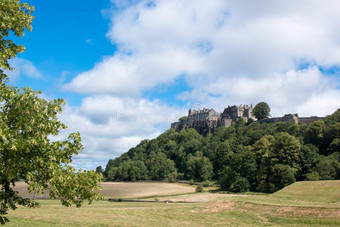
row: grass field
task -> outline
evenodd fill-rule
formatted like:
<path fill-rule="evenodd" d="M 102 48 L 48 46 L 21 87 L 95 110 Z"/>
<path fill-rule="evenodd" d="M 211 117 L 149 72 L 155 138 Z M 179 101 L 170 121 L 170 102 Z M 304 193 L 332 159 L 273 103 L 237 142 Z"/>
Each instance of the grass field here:
<path fill-rule="evenodd" d="M 301 200 L 308 201 L 329 202 L 333 202 L 340 201 L 340 181 L 307 181 L 305 182 L 298 182 L 294 184 L 290 185 L 279 191 L 271 195 L 275 197 L 280 197 Z"/>
<path fill-rule="evenodd" d="M 80 208 L 70 207 L 62 207 L 58 201 L 45 200 L 41 201 L 41 207 L 35 209 L 21 208 L 10 212 L 9 217 L 11 221 L 7 226 L 323 226 L 340 226 L 340 202 L 338 197 L 340 185 L 340 181 L 331 181 L 327 182 L 299 182 L 271 195 L 218 194 L 214 193 L 192 193 L 192 187 L 174 184 L 167 186 L 157 183 L 140 183 L 132 184 L 128 183 L 116 184 L 127 189 L 119 193 L 126 198 L 131 198 L 142 195 L 149 197 L 142 200 L 156 201 L 169 201 L 169 203 L 114 202 L 102 201 L 90 205 L 85 205 Z M 189 192 L 177 191 L 172 191 L 176 187 L 181 190 L 187 188 Z M 197 202 L 195 203 L 174 203 L 177 201 Z M 306 194 L 312 198 L 317 195 L 318 199 L 307 199 Z M 106 195 L 117 195 L 109 190 Z M 145 187 L 148 193 L 139 192 Z M 137 186 L 139 193 L 134 191 Z M 113 188 L 114 184 L 106 188 Z"/>

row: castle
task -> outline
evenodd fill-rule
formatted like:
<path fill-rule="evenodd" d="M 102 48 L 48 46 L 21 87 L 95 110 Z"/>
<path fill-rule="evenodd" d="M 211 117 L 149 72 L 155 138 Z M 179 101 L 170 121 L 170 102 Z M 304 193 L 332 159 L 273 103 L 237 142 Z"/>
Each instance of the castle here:
<path fill-rule="evenodd" d="M 253 105 L 238 105 L 240 106 L 232 105 L 234 106 L 229 106 L 221 113 L 216 112 L 214 109 L 189 109 L 188 116 L 184 116 L 180 118 L 178 122 L 171 123 L 171 127 L 177 131 L 184 129 L 194 128 L 198 132 L 201 134 L 213 133 L 215 129 L 220 126 L 227 127 L 231 126 L 233 122 L 235 122 L 240 119 L 243 119 L 246 123 L 250 120 L 255 121 L 257 120 L 253 113 Z M 260 120 L 257 122 L 262 123 L 291 122 L 301 124 L 308 124 L 316 120 L 323 119 L 322 117 L 318 117 L 314 116 L 310 117 L 299 117 L 298 114 L 287 114 L 282 117 L 270 118 Z"/>
<path fill-rule="evenodd" d="M 234 105 L 235 106 L 227 106 L 221 114 L 217 112 L 213 109 L 209 109 L 203 108 L 204 109 L 193 110 L 189 109 L 188 116 L 181 117 L 178 122 L 171 123 L 171 127 L 177 131 L 184 129 L 193 128 L 201 134 L 206 134 L 214 131 L 217 127 L 222 126 L 227 127 L 231 126 L 232 122 L 236 122 L 237 120 L 243 118 L 247 123 L 249 119 L 257 120 L 252 113 L 253 108 L 252 105 L 248 106 L 249 105 L 242 105 L 238 106 Z"/>

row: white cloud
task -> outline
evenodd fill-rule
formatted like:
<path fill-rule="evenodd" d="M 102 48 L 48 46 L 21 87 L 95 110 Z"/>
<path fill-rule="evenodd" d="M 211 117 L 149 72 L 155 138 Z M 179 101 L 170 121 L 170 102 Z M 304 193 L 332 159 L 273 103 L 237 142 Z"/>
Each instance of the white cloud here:
<path fill-rule="evenodd" d="M 11 80 L 12 81 L 13 81 L 17 80 L 19 76 L 23 75 L 28 77 L 37 79 L 42 77 L 42 75 L 40 71 L 35 67 L 31 61 L 21 58 L 15 58 L 10 60 L 10 64 L 14 69 L 15 70 L 7 71 L 6 72 L 9 76 Z"/>
<path fill-rule="evenodd" d="M 195 67 L 199 61 L 190 51 L 180 50 L 166 50 L 161 53 L 153 54 L 144 57 L 142 54 L 135 54 L 132 56 L 121 54 L 117 54 L 112 57 L 108 57 L 98 64 L 91 70 L 80 74 L 72 80 L 72 82 L 64 86 L 65 89 L 74 91 L 79 93 L 92 94 L 114 94 L 137 95 L 141 93 L 141 91 L 151 88 L 161 83 L 166 83 L 174 80 L 176 76 L 182 73 L 195 72 Z"/>
<path fill-rule="evenodd" d="M 237 2 L 220 0 L 200 1 L 159 0 L 154 2 L 153 7 L 148 7 L 149 1 L 139 1 L 132 5 L 123 4 L 118 1 L 111 1 L 118 7 L 123 7 L 112 13 L 112 26 L 107 35 L 118 49 L 114 56 L 108 57 L 98 63 L 92 70 L 80 74 L 64 87 L 79 93 L 94 94 L 116 94 L 137 95 L 144 91 L 160 84 L 170 82 L 180 75 L 185 74 L 195 82 L 199 76 L 201 82 L 208 85 L 224 78 L 233 79 L 240 77 L 253 78 L 265 78 L 275 73 L 286 73 L 297 68 L 299 63 L 306 61 L 325 66 L 340 64 L 339 33 L 337 28 L 340 23 L 340 17 L 338 13 L 340 6 L 336 1 L 329 1 L 325 4 L 318 1 L 301 1 L 297 2 L 277 1 L 273 2 L 263 1 L 252 2 L 248 1 Z"/>
<path fill-rule="evenodd" d="M 191 100 L 198 97 L 202 97 L 201 102 L 206 103 L 207 106 L 213 106 L 219 111 L 228 105 L 247 103 L 256 103 L 260 100 L 267 102 L 271 107 L 273 116 L 280 116 L 287 113 L 298 113 L 305 116 L 317 115 L 322 116 L 333 113 L 339 106 L 339 100 L 340 91 L 337 87 L 338 81 L 333 77 L 325 77 L 316 66 L 301 70 L 292 70 L 282 74 L 274 74 L 266 77 L 256 78 L 240 77 L 242 78 L 228 79 L 222 78 L 214 83 L 208 85 L 204 85 L 190 92 L 185 92 L 179 95 L 182 100 Z M 211 97 L 206 94 L 214 94 L 215 96 Z"/>
<path fill-rule="evenodd" d="M 109 159 L 112 159 L 127 151 L 132 147 L 138 144 L 141 140 L 154 138 L 170 127 L 170 124 L 184 114 L 185 110 L 177 109 L 173 109 L 168 106 L 163 104 L 156 100 L 152 102 L 144 99 L 139 100 L 130 98 L 121 98 L 105 95 L 86 97 L 82 102 L 81 106 L 77 107 L 66 106 L 60 117 L 61 121 L 68 125 L 68 129 L 63 131 L 57 139 L 65 139 L 70 132 L 80 132 L 85 150 L 78 155 L 74 157 L 73 166 L 89 169 L 93 169 L 101 164 L 104 168 Z"/>
<path fill-rule="evenodd" d="M 81 107 L 72 109 L 65 119 L 74 130 L 81 130 L 89 157 L 95 153 L 105 156 L 109 150 L 119 154 L 138 142 L 142 138 L 153 137 L 162 131 L 153 124 L 147 124 L 144 122 L 164 118 L 177 119 L 182 112 L 156 101 L 151 101 L 140 98 L 143 92 L 162 84 L 170 84 L 180 76 L 184 76 L 191 90 L 177 94 L 177 98 L 192 103 L 199 102 L 208 107 L 214 107 L 218 112 L 228 105 L 239 104 L 255 104 L 260 101 L 266 101 L 271 105 L 273 117 L 286 113 L 298 113 L 303 116 L 330 114 L 339 107 L 340 89 L 339 75 L 325 75 L 318 67 L 340 67 L 340 3 L 336 0 L 323 2 L 316 0 L 287 1 L 283 0 L 271 1 L 193 0 L 183 1 L 179 0 L 131 1 L 112 0 L 113 8 L 110 27 L 107 36 L 118 49 L 113 55 L 105 57 L 90 70 L 79 74 L 70 83 L 63 85 L 66 90 L 91 95 L 84 99 Z M 107 123 L 112 114 L 117 118 Z M 300 69 L 300 64 L 305 64 L 305 69 Z M 136 119 L 138 125 L 131 124 Z"/>
<path fill-rule="evenodd" d="M 296 112 L 298 112 L 300 116 L 324 116 L 332 114 L 335 111 L 339 108 L 340 92 L 338 89 L 336 90 L 331 90 L 321 93 L 312 94 L 309 100 L 299 106 L 298 107 Z"/>

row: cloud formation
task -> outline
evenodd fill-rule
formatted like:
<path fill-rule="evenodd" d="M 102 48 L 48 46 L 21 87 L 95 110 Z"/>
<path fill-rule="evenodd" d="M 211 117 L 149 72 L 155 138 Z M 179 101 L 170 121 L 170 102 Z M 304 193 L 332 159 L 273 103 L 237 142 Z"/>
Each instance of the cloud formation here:
<path fill-rule="evenodd" d="M 195 90 L 205 92 L 218 81 L 224 81 L 222 85 L 238 84 L 234 88 L 244 85 L 250 88 L 246 81 L 279 79 L 283 80 L 293 72 L 298 73 L 300 64 L 311 64 L 311 71 L 315 65 L 327 67 L 339 64 L 340 60 L 339 39 L 340 33 L 337 28 L 340 22 L 339 10 L 340 6 L 336 1 L 328 1 L 324 4 L 317 1 L 300 1 L 296 2 L 278 1 L 273 2 L 263 1 L 237 1 L 212 0 L 208 2 L 202 0 L 196 1 L 160 0 L 158 1 L 139 1 L 131 5 L 124 4 L 119 1 L 111 1 L 115 8 L 112 14 L 112 25 L 107 35 L 118 50 L 114 56 L 108 57 L 99 63 L 91 70 L 80 74 L 64 87 L 70 90 L 87 94 L 114 94 L 137 95 L 160 84 L 168 83 L 175 80 L 179 75 L 185 75 Z M 311 92 L 302 85 L 293 84 L 286 91 L 301 93 L 301 88 L 306 91 Z M 252 92 L 251 97 L 256 96 L 255 101 L 262 100 L 264 95 L 260 91 L 257 95 Z M 316 89 L 337 89 L 334 85 L 329 87 L 312 87 Z M 290 84 L 282 84 L 281 89 Z M 240 91 L 239 97 L 245 96 Z M 305 95 L 305 103 L 309 95 Z M 283 103 L 278 98 L 277 103 Z M 266 83 L 268 88 L 271 83 Z"/>
<path fill-rule="evenodd" d="M 42 73 L 34 66 L 32 62 L 26 59 L 20 58 L 15 58 L 10 60 L 11 67 L 15 69 L 13 70 L 7 71 L 6 70 L 7 76 L 8 74 L 12 82 L 13 81 L 17 80 L 21 75 L 28 76 L 26 77 L 37 79 L 42 77 Z"/>
<path fill-rule="evenodd" d="M 106 95 L 100 95 L 96 96 L 91 96 L 84 98 L 81 105 L 77 107 L 66 106 L 63 113 L 59 116 L 62 122 L 68 125 L 68 129 L 62 132 L 57 139 L 65 139 L 70 132 L 80 132 L 85 150 L 75 157 L 73 163 L 78 168 L 93 169 L 97 166 L 106 164 L 108 160 L 120 155 L 139 143 L 141 140 L 154 138 L 170 127 L 171 123 L 185 112 L 181 109 L 174 109 L 157 101 L 150 101 L 143 99 L 138 100 L 130 98 L 122 98 Z"/>
<path fill-rule="evenodd" d="M 130 1 L 112 0 L 111 27 L 106 35 L 118 49 L 112 56 L 107 56 L 90 70 L 79 74 L 70 83 L 63 85 L 66 90 L 88 95 L 76 112 L 70 115 L 80 119 L 79 125 L 76 119 L 69 121 L 71 125 L 79 126 L 87 138 L 88 150 L 106 150 L 97 146 L 96 135 L 108 138 L 112 136 L 112 140 L 99 143 L 105 144 L 117 153 L 125 151 L 120 144 L 135 144 L 138 140 L 161 132 L 154 127 L 114 126 L 102 122 L 113 111 L 118 111 L 122 115 L 135 116 L 135 107 L 143 115 L 142 119 L 154 119 L 183 111 L 157 101 L 152 101 L 141 98 L 144 92 L 161 85 L 171 84 L 178 78 L 184 76 L 186 83 L 192 89 L 176 94 L 176 99 L 191 103 L 199 102 L 208 107 L 212 107 L 221 112 L 224 106 L 235 104 L 255 104 L 263 100 L 270 104 L 273 116 L 280 116 L 286 113 L 298 113 L 303 116 L 332 114 L 339 107 L 340 93 L 340 83 L 338 70 L 334 73 L 328 73 L 323 69 L 340 68 L 340 5 L 337 0 L 322 2 L 316 0 L 286 1 L 282 0 L 274 1 L 189 0 L 185 1 L 178 0 Z"/>

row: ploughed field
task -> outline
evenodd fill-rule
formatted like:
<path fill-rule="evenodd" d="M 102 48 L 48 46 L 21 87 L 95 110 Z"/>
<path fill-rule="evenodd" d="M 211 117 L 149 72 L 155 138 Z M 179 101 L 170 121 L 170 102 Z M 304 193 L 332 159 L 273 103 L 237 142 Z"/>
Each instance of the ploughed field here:
<path fill-rule="evenodd" d="M 14 211 L 10 211 L 9 216 L 11 221 L 7 226 L 194 226 L 316 226 L 340 226 L 340 181 L 320 181 L 316 182 L 298 182 L 282 190 L 271 195 L 263 194 L 225 194 L 204 192 L 195 194 L 195 187 L 188 185 L 169 183 L 140 182 L 136 183 L 103 183 L 103 193 L 106 198 L 123 198 L 123 202 L 100 201 L 90 205 L 84 205 L 80 208 L 71 207 L 67 208 L 60 205 L 59 201 L 53 200 L 41 200 L 39 208 L 32 209 L 21 207 Z M 17 189 L 25 194 L 25 184 L 18 184 Z M 124 202 L 124 199 L 137 199 L 145 202 Z"/>

